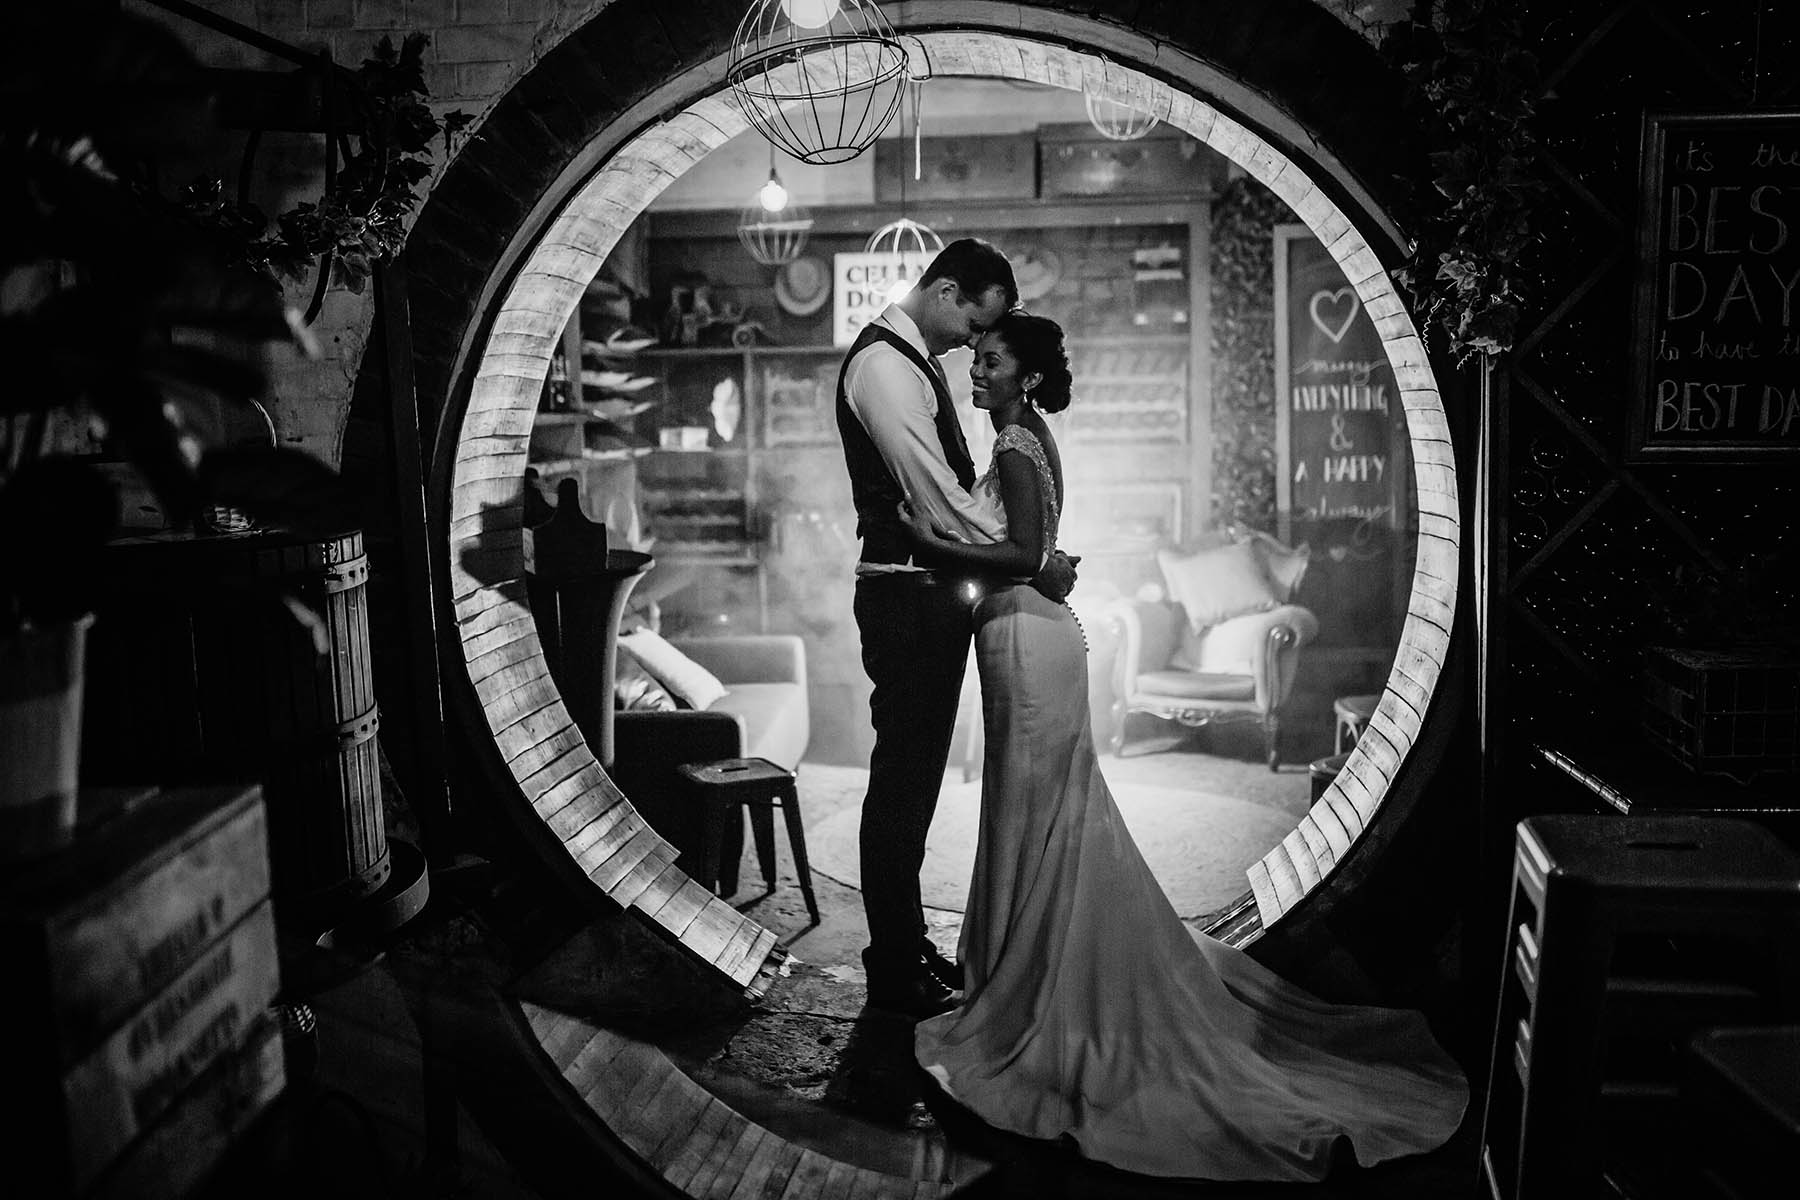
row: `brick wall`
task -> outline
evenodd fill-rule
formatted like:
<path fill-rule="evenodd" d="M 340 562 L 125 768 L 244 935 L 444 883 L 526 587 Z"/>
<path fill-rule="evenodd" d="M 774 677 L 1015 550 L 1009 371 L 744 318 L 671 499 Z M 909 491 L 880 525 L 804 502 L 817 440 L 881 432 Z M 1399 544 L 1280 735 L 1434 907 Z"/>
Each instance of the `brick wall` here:
<path fill-rule="evenodd" d="M 309 52 L 329 49 L 335 62 L 352 66 L 363 60 L 381 36 L 423 32 L 432 39 L 424 58 L 432 106 L 440 113 L 460 109 L 480 121 L 500 97 L 561 40 L 605 8 L 611 0 L 197 0 L 202 7 Z M 353 387 L 366 345 L 372 313 L 369 300 L 334 288 L 313 328 L 322 354 L 312 361 L 281 353 L 270 365 L 273 413 L 284 440 L 336 465 L 339 461 Z M 322 160 L 316 138 L 270 137 L 259 152 L 258 169 L 267 176 L 258 202 L 272 214 L 316 194 L 322 181 Z M 274 57 L 139 0 L 124 0 L 125 6 L 168 24 L 209 65 L 264 69 L 282 66 Z M 1371 32 L 1406 13 L 1405 0 L 1317 0 L 1320 6 L 1352 28 Z M 312 295 L 312 280 L 291 289 L 294 304 L 304 307 Z M 440 157 L 433 184 L 446 165 Z"/>
<path fill-rule="evenodd" d="M 398 40 L 411 31 L 432 37 L 424 58 L 431 105 L 440 115 L 458 109 L 478 118 L 552 45 L 607 4 L 603 0 L 197 0 L 203 8 L 311 53 L 329 49 L 334 61 L 352 67 L 366 58 L 384 34 Z M 321 352 L 314 360 L 277 350 L 269 361 L 272 412 L 283 440 L 335 465 L 339 462 L 355 377 L 362 361 L 372 316 L 370 297 L 333 288 L 312 328 Z M 295 135 L 269 135 L 257 153 L 257 204 L 272 215 L 317 195 L 323 183 L 320 138 Z M 125 0 L 125 7 L 167 24 L 207 65 L 253 69 L 288 69 L 279 58 L 140 0 Z M 291 287 L 290 300 L 302 309 L 312 299 L 313 280 Z M 233 161 L 218 168 L 229 179 L 237 170 Z M 440 150 L 436 174 L 445 167 Z"/>

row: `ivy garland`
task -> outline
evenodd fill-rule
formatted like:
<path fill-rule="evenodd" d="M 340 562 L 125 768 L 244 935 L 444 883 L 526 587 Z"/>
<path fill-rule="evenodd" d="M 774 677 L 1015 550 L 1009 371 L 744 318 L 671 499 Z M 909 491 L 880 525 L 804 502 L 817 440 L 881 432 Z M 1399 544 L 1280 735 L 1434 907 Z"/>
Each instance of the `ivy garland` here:
<path fill-rule="evenodd" d="M 384 35 L 352 77 L 350 102 L 356 118 L 356 149 L 347 152 L 332 189 L 315 203 L 303 202 L 276 217 L 272 234 L 265 214 L 254 206 L 234 204 L 218 179 L 201 179 L 184 191 L 183 202 L 200 221 L 228 235 L 241 246 L 245 263 L 278 281 L 301 281 L 317 260 L 327 260 L 331 280 L 360 295 L 376 265 L 392 259 L 404 245 L 406 218 L 421 199 L 414 188 L 432 173 L 432 143 L 441 133 L 448 154 L 452 136 L 466 126 L 471 117 L 460 111 L 449 112 L 441 121 L 428 104 L 421 56 L 430 39 L 413 32 L 397 47 Z"/>
<path fill-rule="evenodd" d="M 1276 523 L 1276 430 L 1272 227 L 1292 214 L 1278 197 L 1246 174 L 1225 186 L 1212 209 L 1210 298 L 1213 411 L 1213 512 L 1216 525 L 1232 524 L 1273 531 Z"/>
<path fill-rule="evenodd" d="M 1513 348 L 1526 302 L 1519 260 L 1532 241 L 1539 210 L 1548 197 L 1547 171 L 1533 123 L 1542 83 L 1536 57 L 1529 49 L 1515 0 L 1420 0 L 1413 18 L 1389 26 L 1380 51 L 1407 81 L 1407 103 L 1430 138 L 1430 194 L 1421 196 L 1422 220 L 1412 256 L 1395 275 L 1416 300 L 1427 339 L 1435 329 L 1461 361 L 1472 355 L 1497 356 Z"/>

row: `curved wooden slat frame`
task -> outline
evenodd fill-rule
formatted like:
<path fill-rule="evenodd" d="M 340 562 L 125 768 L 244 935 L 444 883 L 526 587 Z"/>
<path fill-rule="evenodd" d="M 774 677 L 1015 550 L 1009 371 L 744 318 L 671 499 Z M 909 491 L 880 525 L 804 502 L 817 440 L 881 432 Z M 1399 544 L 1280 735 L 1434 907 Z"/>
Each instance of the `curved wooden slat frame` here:
<path fill-rule="evenodd" d="M 743 126 L 719 98 L 725 41 L 742 8 L 712 0 L 614 0 L 525 75 L 467 143 L 422 212 L 406 250 L 420 312 L 415 341 L 424 396 L 448 398 L 437 420 L 431 492 L 436 520 L 449 538 L 455 627 L 470 686 L 450 689 L 453 704 L 484 722 L 524 801 L 508 810 L 551 870 L 633 909 L 756 995 L 786 963 L 773 937 L 670 867 L 673 854 L 598 768 L 549 679 L 521 585 L 522 476 L 539 381 L 568 314 L 619 235 L 666 183 Z M 1277 848 L 1249 871 L 1251 888 L 1235 905 L 1243 945 L 1256 938 L 1246 915 L 1254 906 L 1277 952 L 1290 952 L 1331 922 L 1332 902 L 1370 880 L 1382 847 L 1415 802 L 1423 773 L 1442 751 L 1444 707 L 1456 698 L 1461 676 L 1446 670 L 1461 538 L 1447 420 L 1417 335 L 1357 225 L 1391 249 L 1403 243 L 1378 201 L 1405 172 L 1405 139 L 1362 136 L 1389 117 L 1393 92 L 1366 77 L 1369 48 L 1306 0 L 1204 0 L 1178 5 L 1077 4 L 1067 0 L 917 0 L 900 7 L 899 25 L 938 74 L 965 73 L 1077 87 L 1100 60 L 1175 82 L 1171 122 L 1203 139 L 1281 194 L 1344 268 L 1372 315 L 1399 377 L 1419 483 L 1420 549 L 1403 640 L 1374 721 L 1338 780 Z M 765 1164 L 794 1162 L 784 1195 L 822 1178 L 820 1194 L 939 1195 L 939 1182 L 891 1180 L 791 1148 L 697 1090 L 666 1058 L 594 1042 L 592 1034 L 540 1011 L 525 1032 L 583 1094 L 608 1092 L 606 1125 L 635 1130 L 627 1151 L 687 1194 L 726 1194 Z M 600 1053 L 637 1074 L 582 1074 Z M 698 1112 L 713 1136 L 701 1139 L 681 1112 Z M 639 1117 L 638 1105 L 664 1111 L 665 1125 Z M 753 1137 L 764 1158 L 736 1153 Z"/>
<path fill-rule="evenodd" d="M 587 876 L 614 901 L 636 908 L 663 930 L 745 987 L 778 968 L 775 938 L 673 868 L 674 850 L 655 834 L 595 762 L 556 693 L 518 584 L 522 574 L 519 492 L 538 395 L 552 349 L 585 288 L 623 233 L 665 185 L 747 126 L 726 94 L 714 91 L 626 142 L 577 190 L 527 256 L 498 308 L 473 380 L 455 461 L 451 497 L 451 581 L 463 657 L 490 727 L 527 804 Z M 1268 139 L 1204 100 L 1153 81 L 1170 94 L 1169 122 L 1233 160 L 1282 198 L 1340 265 L 1375 323 L 1401 392 L 1415 467 L 1420 528 L 1412 594 L 1396 661 L 1370 726 L 1335 781 L 1283 841 L 1249 869 L 1247 878 L 1265 929 L 1320 884 L 1363 834 L 1416 739 L 1448 652 L 1455 607 L 1460 535 L 1457 489 L 1447 421 L 1423 344 L 1377 254 L 1335 201 Z M 1012 34 L 960 31 L 914 34 L 936 74 L 999 77 L 1075 89 L 1102 65 L 1098 56 Z"/>
<path fill-rule="evenodd" d="M 527 1002 L 518 1008 L 550 1062 L 598 1119 L 679 1193 L 694 1196 L 756 1196 L 780 1200 L 923 1200 L 955 1194 L 971 1180 L 930 1180 L 892 1175 L 844 1162 L 787 1140 L 741 1114 L 694 1082 L 657 1047 Z"/>

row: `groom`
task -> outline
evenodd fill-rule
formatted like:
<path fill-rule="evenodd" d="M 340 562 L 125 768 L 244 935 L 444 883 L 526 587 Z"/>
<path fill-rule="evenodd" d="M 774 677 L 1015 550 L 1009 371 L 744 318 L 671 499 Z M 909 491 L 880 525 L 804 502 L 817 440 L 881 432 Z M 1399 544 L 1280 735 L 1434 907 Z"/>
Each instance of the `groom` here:
<path fill-rule="evenodd" d="M 969 541 L 996 541 L 1005 535 L 1001 522 L 969 493 L 976 477 L 938 355 L 973 342 L 1018 301 L 1012 266 L 996 247 L 980 239 L 964 238 L 945 246 L 906 297 L 888 307 L 860 332 L 839 373 L 836 409 L 862 545 L 853 602 L 865 670 L 873 685 L 870 704 L 875 739 L 860 829 L 860 869 L 870 943 L 863 953 L 870 1005 L 921 1019 L 956 1007 L 963 969 L 943 958 L 926 935 L 919 881 L 927 834 L 946 767 L 980 586 L 964 569 L 953 576 L 913 547 L 897 512 L 903 498 L 943 530 Z M 1072 560 L 1055 551 L 1032 584 L 1056 600 L 1066 596 L 1076 579 Z"/>

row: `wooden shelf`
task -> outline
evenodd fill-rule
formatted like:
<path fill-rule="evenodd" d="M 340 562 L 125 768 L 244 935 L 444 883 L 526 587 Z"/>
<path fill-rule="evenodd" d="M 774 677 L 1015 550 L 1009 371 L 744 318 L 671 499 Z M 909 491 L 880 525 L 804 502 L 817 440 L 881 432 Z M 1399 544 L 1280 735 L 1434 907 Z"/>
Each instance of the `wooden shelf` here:
<path fill-rule="evenodd" d="M 845 354 L 850 347 L 831 344 L 810 344 L 780 345 L 761 344 L 741 347 L 697 347 L 661 346 L 640 352 L 639 357 L 647 359 L 678 360 L 700 360 L 736 357 L 753 358 L 791 356 L 816 356 L 839 355 Z"/>
<path fill-rule="evenodd" d="M 647 500 L 656 500 L 661 501 L 673 498 L 678 498 L 683 501 L 696 503 L 730 501 L 743 501 L 742 490 L 717 488 L 659 488 L 646 484 L 641 489 L 641 495 Z"/>
<path fill-rule="evenodd" d="M 662 358 L 726 358 L 743 356 L 751 348 L 734 346 L 726 347 L 712 347 L 656 346 L 638 352 L 636 357 L 645 359 Z"/>
<path fill-rule="evenodd" d="M 994 229 L 1150 225 L 1187 226 L 1196 207 L 1213 199 L 1210 190 L 1151 197 L 1027 198 L 927 202 L 912 208 L 908 215 L 948 238 L 952 230 L 981 232 Z M 740 210 L 659 211 L 647 214 L 647 236 L 652 239 L 716 239 L 721 228 L 734 229 Z M 893 219 L 893 206 L 886 204 L 820 207 L 814 210 L 812 236 L 867 235 Z"/>
<path fill-rule="evenodd" d="M 749 547 L 747 543 L 695 543 L 659 539 L 652 548 L 653 556 L 660 561 L 671 564 L 686 564 L 697 563 L 718 566 L 760 567 L 761 560 Z"/>
<path fill-rule="evenodd" d="M 747 456 L 750 452 L 743 447 L 709 447 L 690 449 L 685 449 L 657 446 L 652 446 L 646 452 L 650 454 L 687 457 L 700 456 L 708 456 L 731 458 Z"/>
<path fill-rule="evenodd" d="M 631 450 L 584 450 L 581 455 L 529 460 L 527 464 L 541 473 L 572 471 L 594 462 L 624 462 L 642 458 L 653 451 L 646 448 Z"/>
<path fill-rule="evenodd" d="M 846 354 L 850 347 L 833 344 L 808 343 L 787 345 L 762 344 L 742 347 L 701 347 L 657 346 L 639 352 L 638 357 L 674 359 L 692 358 L 701 359 L 742 356 L 751 358 L 790 355 Z M 1191 341 L 1188 333 L 1148 333 L 1098 337 L 1066 336 L 1066 344 L 1072 348 L 1103 346 L 1163 346 L 1187 349 Z"/>
<path fill-rule="evenodd" d="M 1096 346 L 1151 346 L 1158 345 L 1176 347 L 1186 350 L 1190 344 L 1190 335 L 1186 333 L 1156 333 L 1152 334 L 1122 334 L 1114 336 L 1098 337 L 1066 336 L 1066 346 L 1073 348 L 1082 348 Z"/>

